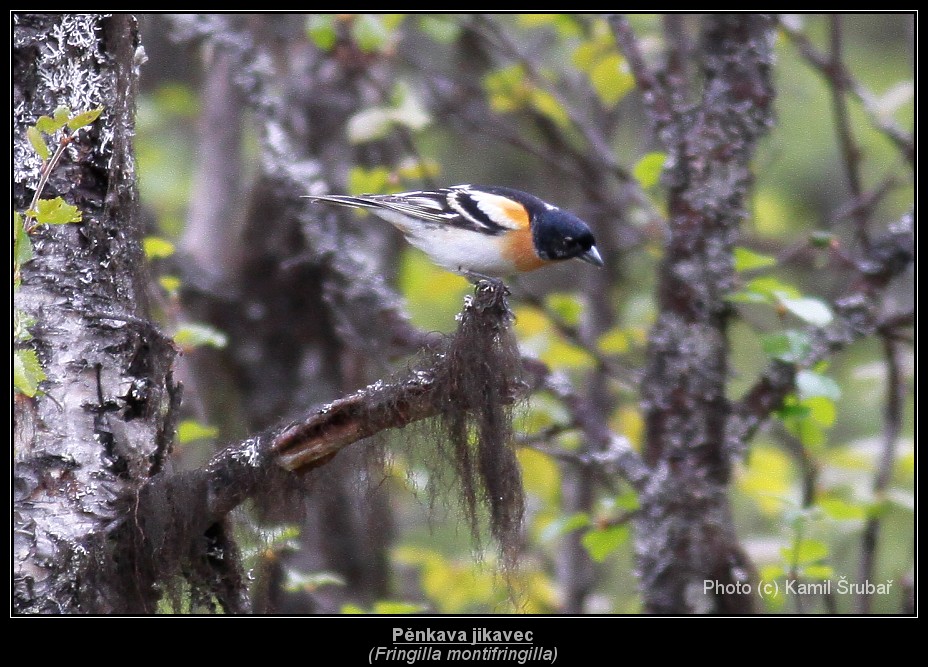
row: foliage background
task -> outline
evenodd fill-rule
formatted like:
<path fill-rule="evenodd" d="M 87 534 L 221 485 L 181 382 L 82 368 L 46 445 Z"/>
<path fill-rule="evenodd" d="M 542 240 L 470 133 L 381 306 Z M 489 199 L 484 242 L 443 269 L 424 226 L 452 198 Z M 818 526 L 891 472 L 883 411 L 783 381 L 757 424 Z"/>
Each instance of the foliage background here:
<path fill-rule="evenodd" d="M 474 19 L 471 15 L 310 15 L 296 17 L 318 57 L 338 58 L 346 38 L 369 65 L 390 70 L 380 97 L 347 112 L 342 131 L 355 161 L 329 178 L 344 192 L 382 192 L 465 182 L 503 184 L 534 192 L 589 219 L 613 251 L 608 297 L 613 317 L 606 327 L 594 325 L 586 266 L 562 266 L 525 279 L 515 286 L 516 330 L 521 346 L 583 388 L 596 368 L 609 364 L 610 426 L 640 448 L 644 428 L 636 397 L 647 334 L 654 317 L 655 269 L 662 253 L 664 202 L 657 151 L 629 70 L 603 18 L 591 15 L 498 15 L 484 18 L 480 30 L 498 30 L 500 62 L 463 64 L 461 46 Z M 902 611 L 914 561 L 914 345 L 901 345 L 899 354 L 905 386 L 899 442 L 890 488 L 876 496 L 872 489 L 886 429 L 887 363 L 879 339 L 857 342 L 815 371 L 797 417 L 784 414 L 755 437 L 731 487 L 738 534 L 764 578 L 782 580 L 791 573 L 808 582 L 858 580 L 864 519 L 882 518 L 873 582 L 895 581 L 889 593 L 872 598 L 873 613 Z M 594 574 L 581 611 L 630 614 L 640 610 L 627 517 L 636 508 L 634 496 L 622 483 L 596 484 L 591 508 L 577 511 L 564 497 L 565 473 L 573 464 L 551 453 L 577 451 L 578 437 L 557 397 L 541 393 L 520 409 L 518 427 L 528 445 L 519 452 L 528 496 L 527 543 L 512 596 L 495 568 L 492 544 L 475 559 L 474 544 L 453 500 L 429 498 L 427 436 L 410 452 L 405 431 L 384 442 L 385 473 L 367 493 L 371 503 L 387 502 L 395 524 L 389 552 L 390 593 L 377 599 L 340 599 L 341 611 L 476 613 L 564 611 L 563 550 L 568 534 L 577 537 L 593 561 Z M 742 255 L 745 301 L 756 301 L 751 279 L 768 278 L 775 289 L 796 289 L 795 296 L 826 301 L 840 291 L 847 278 L 827 248 L 854 245 L 845 223 L 850 198 L 828 85 L 798 51 L 787 31 L 802 34 L 824 52 L 829 42 L 829 16 L 782 16 L 775 49 L 776 123 L 753 162 L 756 179 L 751 210 L 738 245 L 778 261 L 752 270 L 753 254 Z M 184 314 L 196 273 L 183 268 L 184 234 L 203 163 L 201 135 L 212 111 L 202 93 L 207 75 L 169 17 L 153 14 L 142 18 L 141 35 L 149 60 L 143 67 L 137 141 L 139 184 L 152 229 L 147 251 L 161 286 L 161 317 L 178 332 L 189 363 L 220 360 L 228 339 L 220 324 Z M 844 60 L 856 81 L 875 95 L 875 113 L 905 129 L 914 125 L 914 20 L 910 15 L 872 14 L 842 16 Z M 425 330 L 450 331 L 468 286 L 464 280 L 440 271 L 392 236 L 379 234 L 374 242 L 391 244 L 397 261 L 383 270 L 404 297 L 412 322 Z M 860 103 L 851 99 L 849 109 L 865 191 L 884 191 L 869 216 L 881 226 L 906 214 L 915 198 L 911 169 Z M 236 387 L 190 371 L 178 453 L 179 465 L 198 465 L 221 443 L 241 436 L 249 426 L 236 419 Z M 764 303 L 740 303 L 731 331 L 730 397 L 738 399 L 762 371 L 772 354 L 768 336 L 796 327 L 795 315 Z M 301 548 L 296 525 L 254 520 L 248 510 L 240 521 L 255 574 L 285 551 Z M 568 174 L 585 148 L 584 126 L 598 128 L 615 163 L 596 177 L 608 196 L 634 205 L 611 212 L 591 200 L 588 181 Z M 467 105 L 485 105 L 486 113 L 453 118 L 432 107 L 424 73 L 446 72 L 451 85 L 471 86 Z M 294 595 L 322 595 L 344 584 L 338 571 L 287 569 L 282 587 Z M 855 596 L 813 596 L 767 599 L 767 612 L 855 611 Z M 237 149 L 242 191 L 257 170 L 254 120 L 244 116 Z M 660 16 L 635 15 L 628 17 L 649 56 L 656 57 L 662 40 Z M 911 273 L 887 292 L 887 310 L 911 310 L 915 299 Z M 386 137 L 405 148 L 379 162 L 376 147 Z M 550 136 L 566 143 L 559 157 Z M 826 241 L 818 250 L 808 242 L 812 236 Z"/>

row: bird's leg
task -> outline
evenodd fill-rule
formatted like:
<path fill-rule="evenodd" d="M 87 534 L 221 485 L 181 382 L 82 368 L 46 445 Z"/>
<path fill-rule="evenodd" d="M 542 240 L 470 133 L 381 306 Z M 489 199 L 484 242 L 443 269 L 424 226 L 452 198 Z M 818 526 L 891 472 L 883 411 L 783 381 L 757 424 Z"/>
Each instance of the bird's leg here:
<path fill-rule="evenodd" d="M 486 292 L 492 292 L 502 296 L 504 298 L 512 293 L 501 279 L 470 271 L 462 271 L 462 275 L 470 281 L 474 286 L 475 293 Z"/>
<path fill-rule="evenodd" d="M 481 282 L 487 282 L 506 291 L 507 295 L 510 292 L 501 279 L 490 276 L 466 269 L 460 268 L 458 272 L 477 287 Z"/>
<path fill-rule="evenodd" d="M 459 267 L 458 273 L 475 285 L 480 282 L 485 280 L 488 281 L 494 281 L 495 279 L 480 273 Z"/>

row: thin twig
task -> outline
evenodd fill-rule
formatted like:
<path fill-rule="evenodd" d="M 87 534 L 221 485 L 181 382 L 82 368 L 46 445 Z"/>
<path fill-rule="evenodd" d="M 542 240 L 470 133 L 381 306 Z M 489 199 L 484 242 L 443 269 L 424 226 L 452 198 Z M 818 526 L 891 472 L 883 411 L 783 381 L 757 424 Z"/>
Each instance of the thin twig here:
<path fill-rule="evenodd" d="M 847 88 L 863 106 L 873 125 L 893 142 L 901 152 L 908 163 L 914 166 L 914 140 L 912 134 L 899 127 L 881 111 L 875 95 L 845 71 L 841 71 L 840 76 L 846 82 Z M 840 74 L 831 70 L 831 60 L 815 47 L 804 33 L 785 22 L 781 22 L 779 26 L 796 47 L 800 55 L 815 69 L 825 77 L 830 79 Z"/>
<path fill-rule="evenodd" d="M 861 202 L 863 198 L 863 189 L 860 168 L 862 153 L 853 135 L 846 97 L 848 85 L 843 63 L 842 44 L 841 15 L 830 16 L 830 54 L 828 70 L 832 75 L 829 79 L 831 84 L 832 98 L 838 141 L 841 150 L 848 186 L 854 202 Z M 865 250 L 869 247 L 869 237 L 867 231 L 868 216 L 865 209 L 860 206 L 854 206 L 852 213 L 855 224 L 855 231 L 858 241 Z"/>
<path fill-rule="evenodd" d="M 73 135 L 67 132 L 62 135 L 59 141 L 58 145 L 51 159 L 43 165 L 40 171 L 40 178 L 28 211 L 24 220 L 23 227 L 23 231 L 28 234 L 35 228 L 36 224 L 35 217 L 31 212 L 36 210 L 38 203 L 50 176 L 60 160 L 68 146 L 73 142 Z"/>
<path fill-rule="evenodd" d="M 886 399 L 884 410 L 883 446 L 878 463 L 873 489 L 876 498 L 883 498 L 891 481 L 902 424 L 902 412 L 904 389 L 904 381 L 899 356 L 899 343 L 886 335 L 882 337 L 887 376 Z M 858 580 L 864 582 L 872 580 L 876 559 L 876 552 L 882 520 L 876 515 L 867 519 L 862 536 L 862 549 Z M 857 608 L 859 613 L 866 614 L 871 612 L 872 594 L 864 590 L 857 596 Z"/>

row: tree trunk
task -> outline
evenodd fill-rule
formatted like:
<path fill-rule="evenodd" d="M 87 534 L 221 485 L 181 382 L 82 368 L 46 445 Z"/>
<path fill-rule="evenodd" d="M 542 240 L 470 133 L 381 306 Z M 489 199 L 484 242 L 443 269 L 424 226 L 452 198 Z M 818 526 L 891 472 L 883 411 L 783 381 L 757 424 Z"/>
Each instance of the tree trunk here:
<path fill-rule="evenodd" d="M 44 196 L 60 196 L 82 211 L 81 223 L 38 227 L 33 235 L 34 258 L 22 266 L 22 283 L 16 294 L 16 308 L 34 320 L 28 345 L 35 349 L 47 377 L 35 398 L 17 397 L 14 408 L 14 515 L 13 608 L 16 613 L 78 613 L 125 612 L 135 608 L 140 594 L 118 572 L 118 549 L 108 540 L 123 515 L 118 503 L 161 467 L 172 442 L 179 391 L 171 377 L 174 345 L 150 323 L 146 295 L 148 284 L 142 248 L 132 145 L 134 125 L 138 37 L 135 19 L 130 15 L 13 14 L 14 208 L 22 212 L 29 206 L 39 179 L 40 161 L 26 139 L 26 128 L 64 104 L 74 113 L 102 106 L 101 118 L 82 132 L 51 175 Z"/>
<path fill-rule="evenodd" d="M 669 153 L 665 178 L 669 185 L 670 232 L 661 269 L 658 295 L 659 317 L 649 336 L 648 362 L 642 389 L 647 428 L 645 458 L 653 473 L 640 497 L 641 509 L 636 521 L 636 549 L 646 610 L 653 613 L 753 612 L 753 596 L 715 593 L 752 582 L 751 567 L 736 538 L 728 497 L 731 453 L 726 449 L 726 430 L 731 411 L 726 395 L 728 350 L 727 331 L 729 308 L 724 296 L 735 286 L 731 249 L 748 205 L 751 160 L 756 143 L 772 122 L 773 91 L 769 79 L 772 22 L 762 15 L 718 15 L 706 18 L 702 38 L 704 88 L 701 100 L 692 109 L 679 97 L 669 99 L 670 118 L 658 129 Z"/>

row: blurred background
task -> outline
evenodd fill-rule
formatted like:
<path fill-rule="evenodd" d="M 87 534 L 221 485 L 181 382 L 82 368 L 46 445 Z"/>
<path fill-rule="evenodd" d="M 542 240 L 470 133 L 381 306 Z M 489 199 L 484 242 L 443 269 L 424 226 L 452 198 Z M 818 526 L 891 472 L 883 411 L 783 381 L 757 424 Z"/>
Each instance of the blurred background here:
<path fill-rule="evenodd" d="M 626 62 L 605 19 L 594 14 L 158 15 L 140 16 L 143 49 L 136 143 L 140 192 L 151 230 L 145 246 L 156 284 L 159 316 L 184 351 L 180 376 L 186 388 L 175 466 L 201 465 L 217 448 L 409 367 L 422 338 L 454 330 L 469 284 L 435 267 L 388 225 L 368 216 L 306 204 L 301 194 L 382 193 L 466 183 L 504 185 L 532 192 L 590 222 L 607 265 L 604 271 L 573 261 L 512 282 L 516 334 L 524 354 L 541 360 L 637 449 L 645 433 L 638 396 L 667 217 L 661 171 L 664 160 Z M 490 537 L 474 541 L 453 489 L 451 469 L 429 446 L 429 428 L 413 427 L 354 445 L 299 483 L 240 511 L 237 532 L 247 560 L 257 611 L 284 613 L 635 613 L 640 610 L 629 520 L 638 505 L 629 485 L 581 465 L 586 442 L 562 395 L 540 390 L 515 415 L 526 496 L 525 542 L 518 570 L 504 578 Z M 835 21 L 826 15 L 781 16 L 774 48 L 775 122 L 754 160 L 755 187 L 734 259 L 742 283 L 731 322 L 729 397 L 740 398 L 769 363 L 846 288 L 852 274 L 839 258 L 854 251 L 854 212 L 863 206 L 875 234 L 913 210 L 913 165 L 890 135 L 914 124 L 914 17 L 897 13 L 840 16 L 841 59 L 863 95 L 848 95 L 848 110 L 866 202 L 853 204 L 830 84 L 808 54 L 834 48 Z M 914 565 L 913 345 L 870 338 L 853 344 L 810 372 L 807 383 L 750 443 L 730 488 L 738 535 L 763 578 L 859 582 L 869 520 L 880 519 L 870 580 L 896 583 L 869 602 L 872 613 L 905 611 Z M 859 612 L 857 595 L 811 595 L 766 600 L 769 613 Z M 661 63 L 669 39 L 660 15 L 631 15 L 628 19 L 649 62 Z M 882 298 L 887 313 L 914 308 L 914 275 L 889 285 Z M 899 414 L 888 483 L 875 483 L 887 449 L 887 411 Z M 693 47 L 701 19 L 686 15 L 675 38 Z M 892 382 L 903 387 L 894 408 L 886 407 Z M 786 293 L 795 311 L 765 297 Z"/>

